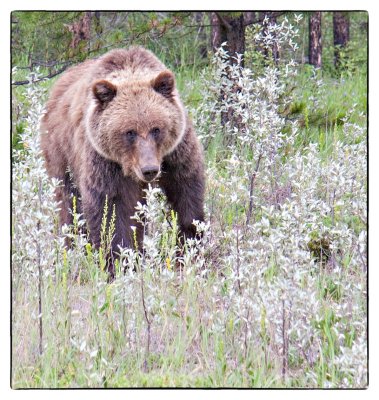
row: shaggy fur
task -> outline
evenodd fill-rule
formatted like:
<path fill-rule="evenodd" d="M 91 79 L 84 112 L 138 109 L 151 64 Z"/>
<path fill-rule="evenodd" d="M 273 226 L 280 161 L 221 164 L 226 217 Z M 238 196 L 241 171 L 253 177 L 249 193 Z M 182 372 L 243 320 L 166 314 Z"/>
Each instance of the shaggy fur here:
<path fill-rule="evenodd" d="M 84 213 L 92 243 L 98 247 L 100 243 L 100 230 L 105 198 L 108 197 L 110 213 L 114 204 L 116 208 L 116 231 L 112 245 L 113 251 L 117 251 L 119 245 L 132 247 L 131 225 L 135 225 L 135 221 L 130 219 L 138 201 L 143 202 L 143 190 L 149 181 L 155 180 L 167 195 L 168 201 L 178 214 L 182 234 L 192 238 L 196 231 L 192 223 L 193 219 L 203 220 L 204 174 L 202 149 L 176 90 L 174 75 L 150 52 L 140 47 L 135 47 L 128 50 L 114 50 L 95 60 L 90 60 L 68 70 L 57 82 L 53 88 L 41 126 L 41 144 L 48 174 L 61 180 L 63 184 L 56 192 L 57 200 L 61 202 L 60 225 L 73 223 L 69 210 L 72 204 L 72 192 L 81 199 L 79 211 Z M 142 234 L 139 226 L 137 230 L 138 239 L 141 246 Z"/>

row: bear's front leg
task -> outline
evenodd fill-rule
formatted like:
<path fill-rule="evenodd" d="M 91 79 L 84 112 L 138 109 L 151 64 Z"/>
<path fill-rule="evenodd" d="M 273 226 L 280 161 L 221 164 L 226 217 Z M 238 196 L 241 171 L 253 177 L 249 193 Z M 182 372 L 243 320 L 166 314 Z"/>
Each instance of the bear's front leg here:
<path fill-rule="evenodd" d="M 107 252 L 107 265 L 111 276 L 114 277 L 114 262 L 120 251 L 120 246 L 123 247 L 135 248 L 135 242 L 131 226 L 137 226 L 137 246 L 141 246 L 142 238 L 141 227 L 131 217 L 134 215 L 136 203 L 141 199 L 141 190 L 138 184 L 131 179 L 122 175 L 120 166 L 97 157 L 92 161 L 92 165 L 97 166 L 91 170 L 99 173 L 92 175 L 90 170 L 81 183 L 82 207 L 88 230 L 91 243 L 98 249 L 102 246 L 106 246 Z M 101 243 L 102 239 L 102 222 L 106 217 L 107 222 L 103 236 L 107 238 L 106 242 L 111 238 L 111 243 Z M 115 228 L 113 234 L 110 236 L 110 224 L 113 212 L 115 213 Z M 107 201 L 107 213 L 105 216 L 105 205 Z"/>
<path fill-rule="evenodd" d="M 108 197 L 103 193 L 99 193 L 92 189 L 90 196 L 83 196 L 83 209 L 86 220 L 89 233 L 89 239 L 93 246 L 98 249 L 101 247 L 105 252 L 107 269 L 112 279 L 115 274 L 115 260 L 119 257 L 120 247 L 126 247 L 135 249 L 136 243 L 140 248 L 142 240 L 142 233 L 141 228 L 131 217 L 134 212 L 134 207 L 130 207 L 126 200 L 118 196 L 114 197 L 110 196 Z M 110 231 L 110 224 L 114 212 L 115 228 L 113 232 Z M 137 236 L 135 240 L 131 226 L 137 226 L 136 233 Z M 107 214 L 105 214 L 105 208 L 106 198 L 108 206 Z M 105 230 L 101 224 L 106 217 L 106 221 Z"/>
<path fill-rule="evenodd" d="M 159 181 L 167 197 L 168 202 L 172 205 L 173 209 L 177 212 L 181 233 L 186 238 L 193 238 L 196 234 L 196 228 L 193 224 L 193 220 L 204 221 L 204 197 L 205 183 L 203 157 L 200 145 L 193 131 L 190 130 L 186 132 L 185 137 L 176 150 L 168 156 L 165 157 L 162 167 L 162 175 Z"/>

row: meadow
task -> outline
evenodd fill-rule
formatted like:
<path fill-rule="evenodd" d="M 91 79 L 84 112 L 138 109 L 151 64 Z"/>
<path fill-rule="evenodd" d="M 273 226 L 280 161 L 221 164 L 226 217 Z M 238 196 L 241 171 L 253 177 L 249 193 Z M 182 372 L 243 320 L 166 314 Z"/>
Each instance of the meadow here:
<path fill-rule="evenodd" d="M 274 37 L 285 55 L 278 63 L 268 62 L 254 46 L 247 48 L 244 67 L 239 58 L 231 67 L 226 50 L 219 49 L 206 66 L 181 67 L 176 70 L 178 85 L 204 148 L 206 163 L 206 223 L 195 223 L 204 237 L 177 243 L 177 215 L 167 208 L 163 193 L 153 185 L 146 191 L 146 204 L 137 206 L 135 218 L 145 229 L 144 250 L 121 248 L 114 282 L 108 282 L 104 256 L 111 243 L 114 220 L 103 219 L 101 249 L 94 249 L 81 229 L 86 220 L 77 211 L 74 197 L 72 208 L 75 223 L 59 232 L 54 189 L 61 183 L 48 179 L 39 147 L 39 122 L 52 80 L 17 88 L 13 96 L 14 130 L 12 161 L 12 359 L 11 381 L 13 388 L 217 387 L 254 388 L 366 388 L 367 383 L 367 70 L 360 60 L 348 58 L 340 74 L 322 72 L 298 61 L 299 33 L 295 19 L 273 27 Z M 248 32 L 251 44 L 267 45 L 267 37 L 257 27 Z M 65 248 L 65 238 L 70 238 L 73 246 Z M 222 120 L 223 113 L 231 116 L 225 124 Z"/>

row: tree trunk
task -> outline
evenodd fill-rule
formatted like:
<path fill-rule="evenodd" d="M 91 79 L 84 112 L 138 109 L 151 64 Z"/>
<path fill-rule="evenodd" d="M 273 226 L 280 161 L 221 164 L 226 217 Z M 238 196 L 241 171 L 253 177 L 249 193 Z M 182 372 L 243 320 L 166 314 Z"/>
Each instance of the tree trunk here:
<path fill-rule="evenodd" d="M 203 59 L 207 58 L 207 41 L 206 32 L 204 28 L 204 23 L 203 21 L 205 13 L 201 12 L 196 12 L 195 15 L 195 19 L 196 23 L 198 26 L 198 38 L 200 43 L 199 47 L 200 57 Z"/>
<path fill-rule="evenodd" d="M 309 17 L 309 63 L 317 68 L 322 68 L 322 44 L 321 21 L 321 12 L 312 12 Z"/>
<path fill-rule="evenodd" d="M 235 13 L 217 12 L 212 12 L 210 17 L 212 28 L 211 40 L 213 51 L 216 51 L 225 42 L 224 48 L 228 53 L 229 57 L 227 61 L 229 65 L 237 65 L 237 54 L 242 54 L 242 59 L 239 65 L 243 68 L 244 62 L 243 58 L 245 51 L 245 32 L 244 13 L 242 12 Z M 237 126 L 241 128 L 240 116 L 236 114 L 232 106 L 231 106 L 221 112 L 221 123 L 223 127 L 229 123 L 233 127 Z M 232 77 L 231 71 L 228 67 L 225 72 L 231 83 L 231 89 L 225 90 L 225 88 L 221 88 L 220 93 L 220 103 L 222 104 L 229 96 L 229 90 L 236 91 L 238 90 L 238 86 L 235 82 L 235 78 Z M 225 143 L 230 144 L 230 142 L 233 138 L 229 135 L 224 137 Z"/>
<path fill-rule="evenodd" d="M 211 29 L 211 46 L 214 52 L 215 51 L 222 46 L 221 45 L 221 44 L 227 41 L 227 37 L 226 30 L 220 23 L 216 13 L 211 11 L 210 15 Z"/>
<path fill-rule="evenodd" d="M 212 12 L 210 19 L 211 19 L 212 31 L 211 38 L 213 51 L 214 50 L 218 49 L 222 43 L 227 42 L 225 48 L 228 52 L 230 57 L 230 63 L 235 65 L 236 61 L 235 58 L 236 53 L 244 55 L 245 49 L 245 34 L 244 13 L 240 13 L 236 16 L 229 13 Z"/>
<path fill-rule="evenodd" d="M 264 11 L 260 13 L 260 18 L 262 21 L 263 31 L 263 33 L 266 37 L 269 33 L 269 26 L 277 23 L 276 15 L 274 12 L 268 11 Z M 262 52 L 263 52 L 265 59 L 269 61 L 270 61 L 272 58 L 276 65 L 277 64 L 279 60 L 279 51 L 277 43 L 274 40 L 274 42 L 270 48 L 264 47 Z M 276 34 L 271 32 L 271 36 Z"/>
<path fill-rule="evenodd" d="M 95 11 L 94 14 L 94 19 L 95 31 L 97 35 L 101 35 L 102 31 L 101 20 L 100 21 L 101 16 L 101 12 L 99 11 Z"/>
<path fill-rule="evenodd" d="M 253 24 L 256 20 L 255 12 L 251 11 L 248 11 L 244 12 L 244 24 L 245 26 Z"/>
<path fill-rule="evenodd" d="M 245 35 L 244 16 L 242 12 L 239 17 L 233 18 L 235 17 L 227 17 L 226 20 L 229 25 L 227 28 L 227 35 L 228 49 L 232 64 L 236 63 L 235 57 L 237 53 L 244 56 L 245 50 Z M 242 65 L 243 67 L 244 60 L 242 56 Z"/>
<path fill-rule="evenodd" d="M 222 26 L 222 30 L 226 32 L 226 42 L 227 40 L 226 50 L 228 51 L 230 58 L 230 63 L 235 65 L 236 61 L 235 58 L 237 53 L 244 55 L 245 53 L 245 32 L 244 17 L 242 12 L 239 16 L 233 16 L 225 14 L 216 13 L 221 26 Z M 243 57 L 242 59 L 242 67 L 243 65 Z"/>
<path fill-rule="evenodd" d="M 345 48 L 350 38 L 350 25 L 349 16 L 348 12 L 341 12 L 333 12 L 333 24 L 334 44 L 335 48 L 334 55 L 334 61 L 335 67 L 339 68 L 340 60 L 340 52 L 342 48 Z"/>

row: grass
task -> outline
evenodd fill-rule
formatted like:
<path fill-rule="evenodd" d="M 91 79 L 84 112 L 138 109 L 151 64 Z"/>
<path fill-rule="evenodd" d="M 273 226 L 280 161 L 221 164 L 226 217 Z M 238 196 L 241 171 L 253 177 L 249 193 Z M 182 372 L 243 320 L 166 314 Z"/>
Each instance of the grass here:
<path fill-rule="evenodd" d="M 173 291 L 176 287 L 170 287 L 165 297 L 171 297 L 175 303 L 183 303 L 182 307 L 173 313 L 164 313 L 162 322 L 153 327 L 152 346 L 155 350 L 145 359 L 150 369 L 144 372 L 146 335 L 143 325 L 143 310 L 137 315 L 134 328 L 138 335 L 126 329 L 121 322 L 123 318 L 123 307 L 111 302 L 111 308 L 104 307 L 104 299 L 99 298 L 96 288 L 81 284 L 70 283 L 69 293 L 64 293 L 64 284 L 53 282 L 45 286 L 44 293 L 44 325 L 44 350 L 41 357 L 38 353 L 39 338 L 36 327 L 36 319 L 29 313 L 37 306 L 36 302 L 25 303 L 19 298 L 14 299 L 17 309 L 17 319 L 13 323 L 13 357 L 14 367 L 12 379 L 13 387 L 144 387 L 241 387 L 280 384 L 275 377 L 275 367 L 266 368 L 260 365 L 263 361 L 254 359 L 256 352 L 250 349 L 248 357 L 238 350 L 228 337 L 233 338 L 233 327 L 231 323 L 226 334 L 213 334 L 209 332 L 209 322 L 202 321 L 200 315 L 205 311 L 203 306 L 211 294 L 205 293 L 204 298 L 199 301 L 199 289 L 191 286 L 191 277 L 186 281 L 180 297 Z M 230 360 L 227 353 L 236 351 L 237 359 Z M 17 292 L 25 295 L 30 288 L 18 288 Z M 112 301 L 113 289 L 112 284 L 108 289 Z M 56 299 L 67 299 L 60 305 Z M 93 348 L 99 349 L 96 354 Z"/>

